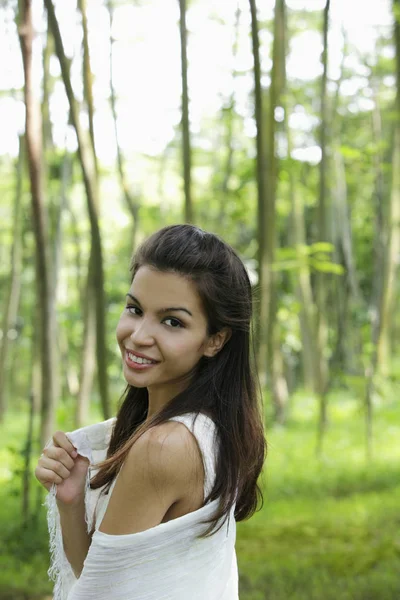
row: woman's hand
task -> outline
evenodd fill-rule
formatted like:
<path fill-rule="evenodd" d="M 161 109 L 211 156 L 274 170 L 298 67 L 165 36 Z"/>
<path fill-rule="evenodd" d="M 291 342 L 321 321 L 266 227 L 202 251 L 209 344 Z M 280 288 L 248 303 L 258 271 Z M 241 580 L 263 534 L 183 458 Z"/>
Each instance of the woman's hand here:
<path fill-rule="evenodd" d="M 89 466 L 89 460 L 77 454 L 76 450 L 64 432 L 58 431 L 53 435 L 53 445 L 44 449 L 34 473 L 39 482 L 49 491 L 53 483 L 57 484 L 57 502 L 67 505 L 72 505 L 77 504 L 82 501 L 84 497 L 86 476 Z"/>

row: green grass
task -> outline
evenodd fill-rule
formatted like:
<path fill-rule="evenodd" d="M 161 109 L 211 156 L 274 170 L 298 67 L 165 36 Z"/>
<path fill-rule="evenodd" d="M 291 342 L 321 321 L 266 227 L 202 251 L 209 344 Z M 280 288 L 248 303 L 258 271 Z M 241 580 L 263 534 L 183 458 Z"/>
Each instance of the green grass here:
<path fill-rule="evenodd" d="M 330 403 L 330 425 L 325 442 L 323 459 L 315 459 L 315 408 L 308 398 L 297 398 L 296 409 L 287 428 L 272 428 L 269 434 L 269 451 L 264 486 L 264 508 L 247 522 L 238 524 L 237 549 L 241 590 L 240 598 L 246 600 L 391 600 L 400 598 L 400 415 L 397 403 L 376 408 L 374 422 L 374 452 L 372 460 L 366 461 L 362 414 L 355 400 L 332 397 Z"/>
<path fill-rule="evenodd" d="M 399 600 L 400 595 L 400 411 L 397 402 L 382 404 L 374 408 L 374 430 L 373 459 L 366 461 L 363 416 L 359 401 L 337 394 L 330 397 L 329 412 L 330 422 L 325 441 L 323 458 L 315 459 L 315 420 L 316 408 L 312 399 L 302 394 L 293 399 L 292 415 L 287 427 L 273 427 L 268 431 L 269 451 L 263 482 L 264 507 L 249 520 L 237 525 L 237 548 L 241 600 Z M 0 600 L 38 599 L 50 594 L 52 587 L 46 576 L 48 564 L 47 534 L 44 509 L 39 506 L 39 519 L 21 526 L 20 478 L 18 471 L 22 464 L 20 453 L 26 427 L 26 416 L 11 414 L 2 428 L 0 447 Z M 32 513 L 35 509 L 38 485 L 33 481 Z"/>

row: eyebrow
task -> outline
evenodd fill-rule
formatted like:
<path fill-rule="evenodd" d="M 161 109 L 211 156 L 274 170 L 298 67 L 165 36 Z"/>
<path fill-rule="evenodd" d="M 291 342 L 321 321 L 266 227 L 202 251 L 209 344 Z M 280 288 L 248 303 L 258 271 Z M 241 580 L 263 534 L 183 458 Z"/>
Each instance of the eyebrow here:
<path fill-rule="evenodd" d="M 159 310 L 158 313 L 161 314 L 165 313 L 170 312 L 182 311 L 185 312 L 192 317 L 193 316 L 192 314 L 187 308 L 183 307 L 167 307 L 169 308 L 164 308 Z M 141 307 L 141 305 L 139 301 L 136 297 L 129 293 L 125 295 L 129 297 L 140 307 Z"/>

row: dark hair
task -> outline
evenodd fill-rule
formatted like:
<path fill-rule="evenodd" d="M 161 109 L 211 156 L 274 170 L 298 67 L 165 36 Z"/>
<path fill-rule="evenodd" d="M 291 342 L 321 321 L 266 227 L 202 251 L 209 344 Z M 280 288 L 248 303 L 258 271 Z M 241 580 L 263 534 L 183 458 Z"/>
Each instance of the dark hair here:
<path fill-rule="evenodd" d="M 134 442 L 148 429 L 178 415 L 204 412 L 212 418 L 219 434 L 220 450 L 216 468 L 215 484 L 205 502 L 220 498 L 218 510 L 208 522 L 212 524 L 202 536 L 209 535 L 222 517 L 226 518 L 236 500 L 235 519 L 239 521 L 250 517 L 257 509 L 259 499 L 263 500 L 261 491 L 257 483 L 266 455 L 266 449 L 259 387 L 256 383 L 255 364 L 251 351 L 252 293 L 248 274 L 241 260 L 232 248 L 215 235 L 192 225 L 183 224 L 165 227 L 152 235 L 139 247 L 131 262 L 132 281 L 140 266 L 149 266 L 163 272 L 173 272 L 193 280 L 201 298 L 208 322 L 208 332 L 210 336 L 225 327 L 231 328 L 232 334 L 221 350 L 212 359 L 203 357 L 196 368 L 196 373 L 186 389 L 173 398 L 161 411 L 145 423 L 148 407 L 148 390 L 128 385 L 123 396 L 111 437 L 106 460 L 99 464 L 99 470 L 91 481 L 91 488 L 96 489 L 112 482 Z"/>

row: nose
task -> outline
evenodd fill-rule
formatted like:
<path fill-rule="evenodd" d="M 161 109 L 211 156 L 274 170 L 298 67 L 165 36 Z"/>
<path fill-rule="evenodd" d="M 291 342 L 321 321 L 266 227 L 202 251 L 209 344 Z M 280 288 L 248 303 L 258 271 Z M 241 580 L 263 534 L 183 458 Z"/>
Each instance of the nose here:
<path fill-rule="evenodd" d="M 136 322 L 133 330 L 130 335 L 130 338 L 136 346 L 150 346 L 154 344 L 154 339 L 151 325 L 146 318 L 142 317 L 139 322 Z"/>

